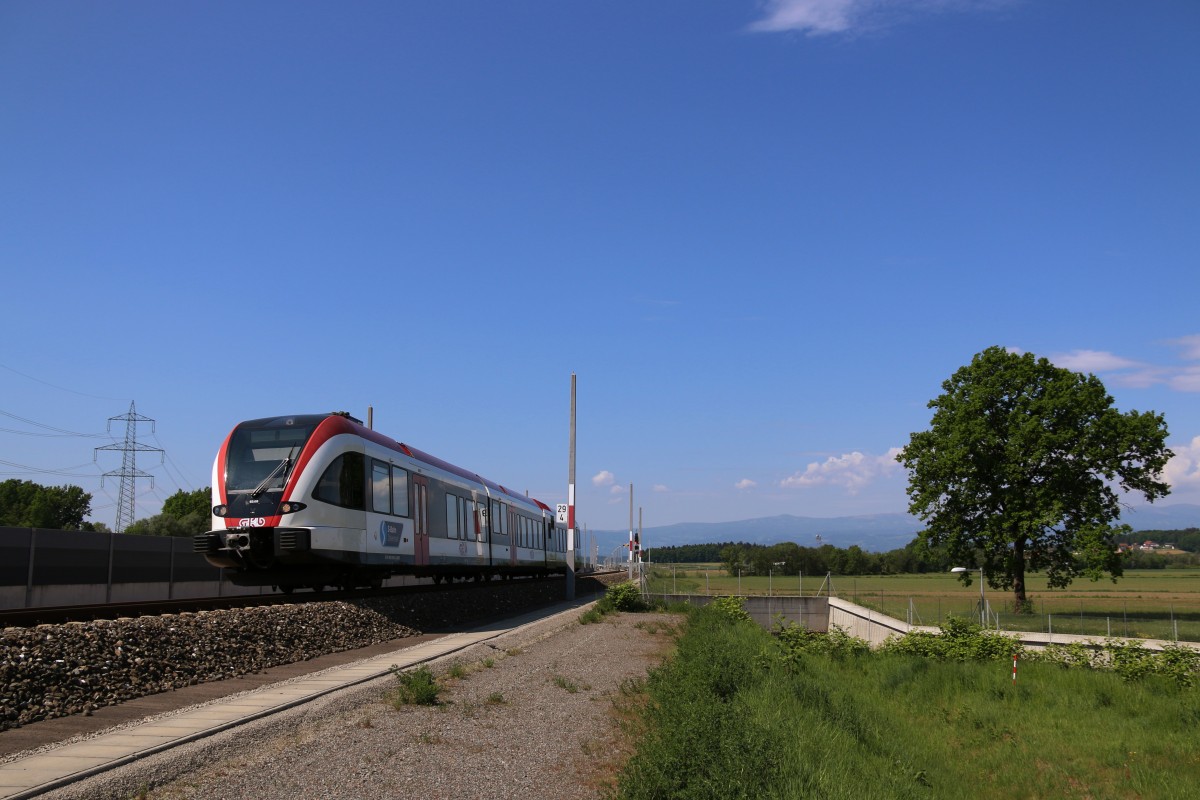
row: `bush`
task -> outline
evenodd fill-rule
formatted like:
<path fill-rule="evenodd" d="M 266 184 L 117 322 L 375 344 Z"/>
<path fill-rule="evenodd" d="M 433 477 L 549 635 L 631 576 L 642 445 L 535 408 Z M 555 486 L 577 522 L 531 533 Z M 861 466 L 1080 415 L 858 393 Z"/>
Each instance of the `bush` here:
<path fill-rule="evenodd" d="M 430 669 L 423 665 L 414 670 L 404 671 L 394 668 L 393 673 L 397 678 L 398 684 L 391 695 L 390 699 L 394 708 L 398 709 L 405 705 L 437 705 L 440 687 L 436 682 Z"/>
<path fill-rule="evenodd" d="M 752 617 L 744 608 L 746 598 L 735 596 L 716 597 L 708 606 L 728 619 L 735 622 L 741 621 L 750 622 Z"/>
<path fill-rule="evenodd" d="M 580 624 L 590 624 L 600 622 L 605 615 L 616 612 L 644 612 L 652 609 L 642 598 L 638 583 L 627 581 L 609 586 L 604 597 L 600 600 L 590 609 L 582 614 L 579 619 Z"/>
<path fill-rule="evenodd" d="M 648 606 L 642 598 L 639 585 L 629 580 L 609 587 L 604 598 L 599 601 L 596 608 L 600 608 L 602 613 L 608 613 L 612 611 L 638 612 L 647 610 Z"/>
<path fill-rule="evenodd" d="M 865 640 L 852 636 L 839 626 L 833 625 L 827 633 L 815 632 L 794 623 L 780 624 L 773 631 L 784 651 L 786 661 L 790 667 L 795 667 L 799 662 L 800 655 L 806 653 L 817 653 L 837 659 L 864 655 L 870 652 L 870 644 Z"/>
<path fill-rule="evenodd" d="M 1013 636 L 985 630 L 978 624 L 962 618 L 952 616 L 947 618 L 940 635 L 914 631 L 901 637 L 888 639 L 881 647 L 882 651 L 927 657 L 945 661 L 987 661 L 1011 659 L 1014 654 L 1024 658 L 1025 650 L 1019 639 Z"/>

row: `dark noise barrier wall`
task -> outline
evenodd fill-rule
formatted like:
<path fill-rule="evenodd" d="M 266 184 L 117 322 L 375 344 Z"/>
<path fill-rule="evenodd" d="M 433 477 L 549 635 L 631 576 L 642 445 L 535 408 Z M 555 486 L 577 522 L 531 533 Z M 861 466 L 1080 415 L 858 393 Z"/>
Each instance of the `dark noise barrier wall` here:
<path fill-rule="evenodd" d="M 159 537 L 79 531 L 0 527 L 0 608 L 14 608 L 137 600 L 150 600 L 216 594 L 220 589 L 230 593 L 244 593 L 222 581 L 221 570 L 209 564 L 202 555 L 192 552 L 191 537 Z"/>

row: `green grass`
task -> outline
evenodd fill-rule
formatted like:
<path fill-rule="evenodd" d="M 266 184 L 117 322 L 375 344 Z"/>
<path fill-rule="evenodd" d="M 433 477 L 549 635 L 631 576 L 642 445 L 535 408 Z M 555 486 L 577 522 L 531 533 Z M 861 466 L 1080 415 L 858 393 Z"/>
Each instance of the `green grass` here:
<path fill-rule="evenodd" d="M 1014 798 L 1191 798 L 1200 782 L 1200 756 L 1194 744 L 1200 720 L 1200 693 L 1154 675 L 1130 683 L 1113 673 L 1038 663 L 1022 664 L 1016 685 L 1011 681 L 1011 662 L 969 663 L 936 661 L 912 655 L 868 653 L 857 647 L 828 647 L 823 651 L 791 651 L 753 623 L 737 623 L 715 611 L 700 610 L 691 616 L 674 658 L 649 678 L 648 733 L 619 779 L 618 795 L 623 798 Z"/>
<path fill-rule="evenodd" d="M 989 609 L 998 614 L 1001 629 L 1089 635 L 1200 641 L 1200 568 L 1157 570 L 1130 570 L 1116 582 L 1079 580 L 1066 589 L 1050 590 L 1043 574 L 1030 574 L 1026 587 L 1034 608 L 1032 614 L 1010 613 L 1011 593 L 985 588 Z M 673 571 L 671 565 L 654 565 L 650 571 L 649 586 L 651 593 L 672 593 L 766 595 L 828 594 L 852 601 L 914 624 L 938 625 L 950 615 L 978 618 L 980 593 L 977 576 L 969 587 L 965 587 L 950 573 L 873 576 L 822 576 L 756 576 L 730 577 L 714 565 L 678 565 Z"/>

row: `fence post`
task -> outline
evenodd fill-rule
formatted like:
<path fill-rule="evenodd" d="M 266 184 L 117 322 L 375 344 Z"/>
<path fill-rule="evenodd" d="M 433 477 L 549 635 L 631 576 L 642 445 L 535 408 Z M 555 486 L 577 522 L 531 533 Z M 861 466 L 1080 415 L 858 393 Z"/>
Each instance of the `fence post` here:
<path fill-rule="evenodd" d="M 26 593 L 25 607 L 28 608 L 32 605 L 32 593 L 36 547 L 37 529 L 31 528 L 31 535 L 28 559 L 28 571 Z"/>
<path fill-rule="evenodd" d="M 115 540 L 114 542 L 115 533 L 110 532 L 108 535 L 109 539 L 108 562 L 108 571 L 106 595 L 106 603 L 112 603 L 112 597 L 113 567 Z"/>
<path fill-rule="evenodd" d="M 170 537 L 171 544 L 169 556 L 169 569 L 168 592 L 168 600 L 173 599 L 174 570 L 175 562 L 175 548 L 176 542 L 179 537 Z"/>

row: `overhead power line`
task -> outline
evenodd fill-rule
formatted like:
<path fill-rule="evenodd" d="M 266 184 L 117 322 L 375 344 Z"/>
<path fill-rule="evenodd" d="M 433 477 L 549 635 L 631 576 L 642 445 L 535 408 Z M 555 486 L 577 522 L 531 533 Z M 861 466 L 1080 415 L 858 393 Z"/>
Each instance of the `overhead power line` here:
<path fill-rule="evenodd" d="M 96 434 L 76 432 L 52 426 L 22 417 L 7 411 L 0 410 L 1 415 L 54 433 L 43 433 L 31 431 L 24 431 L 6 428 L 0 428 L 1 431 L 25 435 L 42 436 L 53 436 L 95 438 L 111 438 L 106 434 Z"/>
<path fill-rule="evenodd" d="M 38 383 L 63 391 L 82 396 L 105 400 L 122 400 L 125 398 L 119 398 L 97 395 L 78 391 L 57 385 L 40 379 L 14 369 L 3 364 L 0 364 L 0 368 L 4 369 L 8 371 Z"/>
<path fill-rule="evenodd" d="M 20 469 L 20 472 L 6 472 L 0 474 L 11 475 L 21 475 L 31 473 L 49 474 L 67 477 L 102 477 L 95 473 L 79 473 L 73 471 L 88 466 L 93 462 L 73 466 L 56 469 L 48 469 L 30 466 L 4 460 L 0 460 L 0 464 Z"/>

